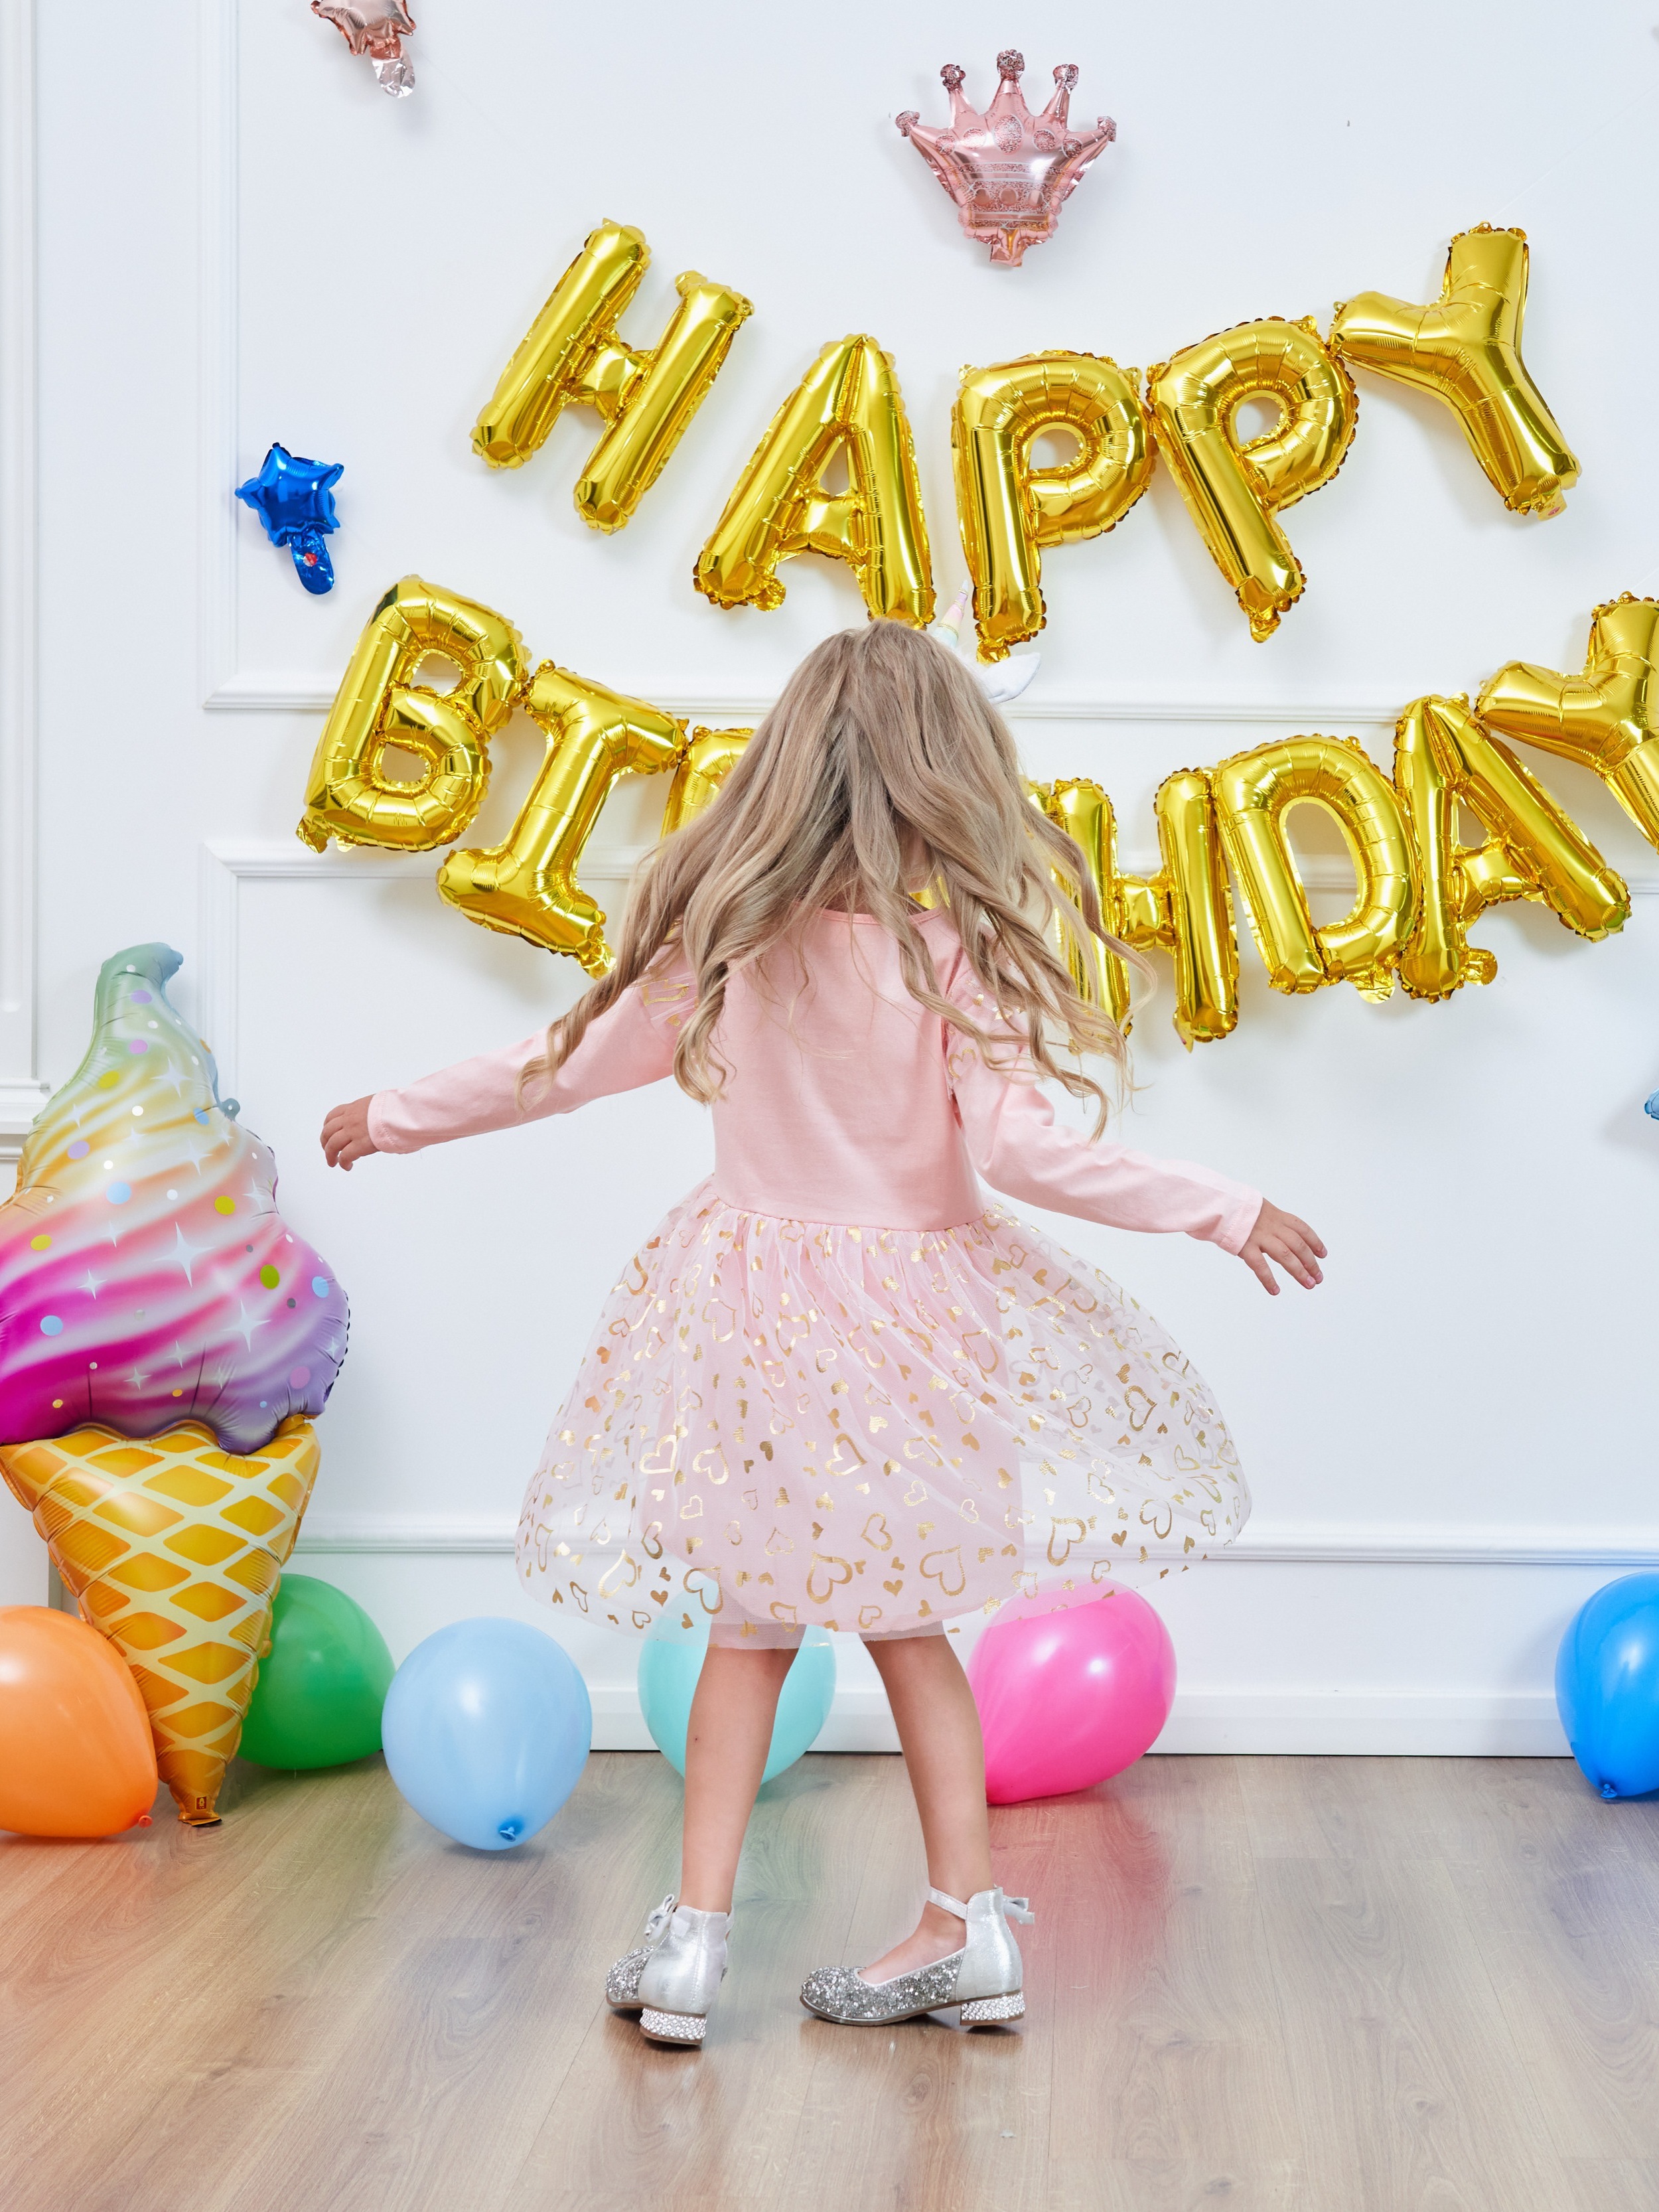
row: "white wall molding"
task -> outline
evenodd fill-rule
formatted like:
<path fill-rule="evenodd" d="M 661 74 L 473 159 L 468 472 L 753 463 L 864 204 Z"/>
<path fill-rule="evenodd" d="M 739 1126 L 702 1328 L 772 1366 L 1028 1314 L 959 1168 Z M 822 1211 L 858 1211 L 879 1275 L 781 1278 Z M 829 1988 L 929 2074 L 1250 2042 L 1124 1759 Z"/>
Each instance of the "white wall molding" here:
<path fill-rule="evenodd" d="M 204 842 L 198 850 L 197 1013 L 198 1031 L 207 1039 L 217 1061 L 222 1094 L 235 1091 L 240 1012 L 240 885 L 247 881 L 353 882 L 404 880 L 434 882 L 444 853 L 406 854 L 362 847 L 313 852 L 295 840 Z M 625 888 L 646 846 L 585 857 L 580 873 L 585 884 L 614 889 Z"/>
<path fill-rule="evenodd" d="M 37 660 L 38 631 L 36 231 L 34 0 L 4 0 L 0 10 L 0 1161 L 15 1161 L 24 1136 L 47 1095 L 35 1063 Z"/>
<path fill-rule="evenodd" d="M 1152 1748 L 1153 1755 L 1199 1755 L 1425 1757 L 1565 1757 L 1569 1751 L 1553 1698 L 1547 1693 L 1445 1693 L 1341 1689 L 1314 1692 L 1178 1691 L 1170 1718 Z M 842 1680 L 837 1685 L 834 1709 L 811 1749 L 817 1752 L 898 1752 L 897 1735 L 880 1686 Z M 590 1686 L 595 1750 L 648 1752 L 655 1748 L 633 1685 Z"/>
<path fill-rule="evenodd" d="M 1034 698 L 1027 693 L 1001 709 L 1010 721 L 1064 720 L 1213 725 L 1266 725 L 1292 727 L 1302 733 L 1338 733 L 1358 728 L 1393 730 L 1406 702 L 1294 702 L 1109 697 Z M 292 676 L 234 671 L 235 515 L 228 514 L 228 556 L 221 561 L 211 598 L 218 611 L 219 666 L 228 672 L 210 681 L 204 703 L 211 711 L 235 713 L 323 713 L 332 705 L 340 675 Z M 716 726 L 756 724 L 775 702 L 771 696 L 708 692 L 695 684 L 632 683 L 613 667 L 592 672 L 629 696 L 646 698 L 665 713 Z M 218 512 L 228 506 L 222 493 L 237 463 L 234 426 L 227 459 L 221 444 Z"/>
<path fill-rule="evenodd" d="M 1433 1566 L 1620 1570 L 1659 1565 L 1659 1526 L 1530 1527 L 1498 1523 L 1429 1528 L 1418 1525 L 1252 1523 L 1235 1543 L 1209 1556 L 1209 1565 L 1283 1565 L 1425 1567 Z M 297 1550 L 317 1553 L 428 1556 L 511 1555 L 516 1523 L 502 1516 L 350 1516 L 312 1512 L 301 1528 Z"/>
<path fill-rule="evenodd" d="M 237 681 L 239 515 L 232 492 L 239 473 L 239 161 L 240 84 L 237 0 L 198 0 L 198 501 L 201 518 L 198 559 L 198 682 L 206 706 L 216 705 L 222 688 Z"/>
<path fill-rule="evenodd" d="M 198 874 L 198 1019 L 218 1062 L 222 1090 L 228 1096 L 234 1092 L 238 1041 L 240 885 L 246 881 L 325 881 L 433 880 L 444 856 L 441 852 L 412 854 L 361 848 L 314 853 L 295 841 L 205 842 L 200 849 Z M 625 888 L 649 846 L 637 845 L 585 854 L 580 872 L 583 884 L 615 893 Z M 1310 890 L 1342 891 L 1352 887 L 1352 872 L 1346 860 L 1320 858 L 1298 863 L 1303 879 Z M 1160 864 L 1156 854 L 1125 855 L 1121 864 L 1126 873 L 1154 872 Z M 1626 878 L 1632 896 L 1659 896 L 1658 874 Z M 0 1131 L 6 1127 L 7 1086 L 0 1081 Z M 46 1097 L 46 1086 L 38 1086 L 40 1095 L 30 1109 L 30 1119 Z M 8 1157 L 0 1140 L 0 1159 Z"/>

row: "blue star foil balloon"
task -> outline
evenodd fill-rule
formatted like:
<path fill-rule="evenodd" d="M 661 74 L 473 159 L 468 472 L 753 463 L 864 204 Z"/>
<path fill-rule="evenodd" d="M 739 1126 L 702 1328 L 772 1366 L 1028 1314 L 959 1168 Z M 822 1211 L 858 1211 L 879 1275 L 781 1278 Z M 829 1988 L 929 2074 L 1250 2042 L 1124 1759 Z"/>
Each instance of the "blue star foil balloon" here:
<path fill-rule="evenodd" d="M 319 596 L 331 589 L 336 580 L 324 537 L 339 527 L 331 489 L 343 472 L 343 464 L 322 464 L 289 454 L 279 443 L 271 445 L 258 475 L 239 486 L 235 495 L 258 514 L 270 543 L 289 548 L 299 579 L 307 592 Z"/>

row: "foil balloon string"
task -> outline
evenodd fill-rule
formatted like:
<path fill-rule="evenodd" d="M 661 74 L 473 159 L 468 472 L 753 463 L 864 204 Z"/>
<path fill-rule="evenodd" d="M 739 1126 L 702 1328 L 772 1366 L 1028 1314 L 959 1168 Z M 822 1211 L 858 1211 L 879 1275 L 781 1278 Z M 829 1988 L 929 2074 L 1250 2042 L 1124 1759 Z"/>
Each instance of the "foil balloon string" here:
<path fill-rule="evenodd" d="M 1117 133 L 1111 118 L 1098 118 L 1092 131 L 1073 130 L 1069 120 L 1069 98 L 1079 76 L 1076 64 L 1063 64 L 1054 70 L 1054 94 L 1040 115 L 1032 116 L 1020 89 L 1024 57 L 1012 49 L 998 54 L 999 87 L 983 114 L 975 111 L 963 91 L 965 72 L 956 64 L 946 64 L 939 74 L 952 102 L 950 125 L 939 130 L 921 125 L 917 111 L 907 111 L 896 117 L 896 127 L 918 149 L 957 208 L 961 228 L 969 239 L 989 246 L 993 265 L 1018 266 L 1028 247 L 1052 236 L 1062 206 L 1084 173 Z"/>
<path fill-rule="evenodd" d="M 415 33 L 416 22 L 402 0 L 311 0 L 313 13 L 341 31 L 353 56 L 368 58 L 380 88 L 393 97 L 405 97 L 413 91 L 416 83 L 412 65 L 403 52 L 401 38 Z"/>
<path fill-rule="evenodd" d="M 1133 948 L 1161 948 L 1176 963 L 1175 1028 L 1187 1045 L 1224 1037 L 1237 1023 L 1237 936 L 1230 870 L 1273 988 L 1294 994 L 1346 981 L 1372 1000 L 1395 989 L 1431 1002 L 1492 977 L 1497 962 L 1467 935 L 1486 907 L 1521 898 L 1547 906 L 1568 929 L 1592 942 L 1620 928 L 1630 912 L 1626 885 L 1504 740 L 1511 736 L 1585 766 L 1604 781 L 1650 842 L 1659 848 L 1659 602 L 1626 597 L 1596 610 L 1582 677 L 1512 663 L 1488 681 L 1477 700 L 1423 697 L 1400 716 L 1391 775 L 1352 738 L 1310 733 L 1165 777 L 1154 799 L 1160 866 L 1141 877 L 1120 872 L 1111 801 L 1096 783 L 1064 778 L 1033 795 L 1082 848 L 1112 934 Z M 495 847 L 450 851 L 437 870 L 439 895 L 477 923 L 574 957 L 592 975 L 609 967 L 604 914 L 578 882 L 579 861 L 613 786 L 629 773 L 668 776 L 663 834 L 672 834 L 710 804 L 750 732 L 702 729 L 550 662 L 531 670 L 516 629 L 494 611 L 412 576 L 387 592 L 365 629 L 319 743 L 298 834 L 317 851 L 337 842 L 420 851 L 453 844 L 476 815 L 486 787 L 489 736 L 521 705 L 547 738 L 543 765 L 507 836 Z M 1310 805 L 1334 822 L 1355 867 L 1355 903 L 1342 920 L 1316 926 L 1288 833 L 1290 815 Z M 1126 1026 L 1132 1012 L 1126 963 L 1092 945 L 1066 948 L 1073 960 L 1104 962 L 1103 994 Z M 422 654 L 439 649 L 461 666 L 461 682 L 442 695 L 410 680 Z M 388 777 L 381 756 L 393 744 L 422 757 L 419 780 Z M 1023 684 L 1036 655 L 980 675 Z M 964 592 L 937 627 L 947 644 L 963 617 Z M 1460 811 L 1484 825 L 1482 842 L 1460 842 Z"/>

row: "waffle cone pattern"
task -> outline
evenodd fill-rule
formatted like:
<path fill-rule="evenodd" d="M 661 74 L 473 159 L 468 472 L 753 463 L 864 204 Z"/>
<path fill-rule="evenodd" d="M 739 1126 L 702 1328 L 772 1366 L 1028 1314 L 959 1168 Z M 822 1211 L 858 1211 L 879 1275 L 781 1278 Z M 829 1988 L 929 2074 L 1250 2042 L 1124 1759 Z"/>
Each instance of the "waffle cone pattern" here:
<path fill-rule="evenodd" d="M 260 1450 L 244 1456 L 225 1452 L 207 1425 L 186 1419 L 140 1442 L 92 1424 L 53 1438 L 0 1446 L 0 1475 L 33 1518 L 85 1619 L 114 1644 L 130 1666 L 149 1711 L 161 1771 L 187 1824 L 212 1824 L 227 1763 L 234 1753 L 268 1637 L 272 1601 L 315 1480 L 320 1454 L 311 1420 L 290 1415 Z"/>

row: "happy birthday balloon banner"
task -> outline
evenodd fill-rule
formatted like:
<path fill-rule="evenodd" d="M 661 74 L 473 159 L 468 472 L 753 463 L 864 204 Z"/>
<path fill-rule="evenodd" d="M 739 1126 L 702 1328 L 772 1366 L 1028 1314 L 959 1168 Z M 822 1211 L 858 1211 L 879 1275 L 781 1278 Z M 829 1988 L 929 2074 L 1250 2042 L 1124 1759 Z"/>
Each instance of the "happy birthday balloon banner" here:
<path fill-rule="evenodd" d="M 1397 977 L 1410 996 L 1435 1001 L 1496 974 L 1494 956 L 1468 943 L 1468 929 L 1489 905 L 1530 898 L 1592 941 L 1620 929 L 1630 914 L 1627 886 L 1504 740 L 1516 738 L 1589 769 L 1604 781 L 1647 839 L 1659 848 L 1659 602 L 1626 596 L 1595 610 L 1582 676 L 1510 662 L 1486 682 L 1476 700 L 1426 696 L 1407 707 L 1397 726 L 1392 781 L 1352 738 L 1303 735 L 1168 776 L 1153 800 L 1162 866 L 1148 878 L 1119 872 L 1112 803 L 1096 782 L 1063 778 L 1032 795 L 1082 848 L 1109 928 L 1129 945 L 1167 951 L 1176 964 L 1175 1026 L 1186 1044 L 1226 1036 L 1237 1020 L 1238 951 L 1228 870 L 1237 882 L 1272 988 L 1296 994 L 1346 980 L 1370 999 L 1387 998 Z M 611 787 L 625 774 L 669 774 L 665 835 L 708 805 L 750 732 L 699 728 L 546 662 L 532 668 L 514 626 L 489 609 L 411 576 L 386 592 L 362 636 L 315 751 L 299 836 L 318 852 L 336 842 L 420 853 L 451 844 L 465 832 L 485 797 L 490 738 L 520 706 L 544 732 L 544 761 L 507 836 L 497 846 L 451 850 L 437 870 L 439 895 L 477 922 L 574 958 L 592 975 L 609 965 L 603 914 L 574 879 L 577 865 Z M 1356 903 L 1344 921 L 1316 928 L 1287 835 L 1288 815 L 1297 805 L 1316 805 L 1338 823 L 1357 871 Z M 460 679 L 445 693 L 412 681 L 428 653 L 453 662 Z M 1105 958 L 1101 980 L 1120 1020 L 1128 1013 L 1128 978 L 1120 960 Z M 415 780 L 392 780 L 383 763 L 388 746 L 416 757 Z M 1460 808 L 1485 825 L 1483 843 L 1458 841 Z M 1094 945 L 1070 949 L 1076 961 L 1097 957 Z"/>
<path fill-rule="evenodd" d="M 1278 517 L 1336 474 L 1353 438 L 1358 407 L 1352 365 L 1430 391 L 1452 408 L 1487 478 L 1515 512 L 1555 515 L 1579 469 L 1520 354 L 1528 263 L 1524 232 L 1481 226 L 1452 239 L 1440 299 L 1422 306 L 1368 292 L 1340 304 L 1326 338 L 1310 319 L 1251 321 L 1187 347 L 1146 375 L 1092 354 L 1048 352 L 963 372 L 951 422 L 955 481 L 981 659 L 994 662 L 1045 626 L 1042 552 L 1109 532 L 1140 499 L 1162 455 L 1205 542 L 1260 642 L 1303 592 L 1305 577 Z M 934 615 L 929 548 L 911 435 L 893 360 L 866 334 L 830 343 L 774 417 L 696 561 L 695 586 L 717 605 L 774 608 L 785 598 L 778 564 L 809 549 L 848 563 L 871 613 L 926 625 Z M 681 302 L 655 349 L 630 347 L 616 328 L 649 263 L 640 232 L 607 222 L 592 233 L 514 355 L 473 431 L 473 449 L 493 467 L 519 466 L 538 448 L 567 405 L 592 405 L 607 425 L 574 487 L 576 510 L 595 528 L 623 528 L 690 425 L 751 307 L 740 295 L 688 271 L 676 280 Z M 1076 436 L 1078 456 L 1050 467 L 1032 464 L 1035 441 L 1062 428 Z M 1238 410 L 1250 399 L 1278 408 L 1277 427 L 1252 439 L 1240 435 Z M 830 493 L 825 472 L 840 459 L 850 488 Z"/>

